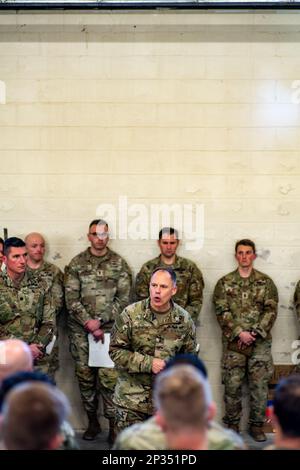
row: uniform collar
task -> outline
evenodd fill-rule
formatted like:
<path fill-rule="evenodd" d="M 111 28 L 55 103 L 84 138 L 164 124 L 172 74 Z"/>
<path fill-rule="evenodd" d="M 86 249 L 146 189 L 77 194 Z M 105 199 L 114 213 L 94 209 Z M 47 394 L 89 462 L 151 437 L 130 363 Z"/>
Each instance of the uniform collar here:
<path fill-rule="evenodd" d="M 96 256 L 91 253 L 90 248 L 91 247 L 88 247 L 85 253 L 86 253 L 86 257 L 91 261 L 100 260 L 102 261 L 110 258 L 112 253 L 110 249 L 108 247 L 106 254 L 102 256 Z"/>
<path fill-rule="evenodd" d="M 145 302 L 144 317 L 145 318 L 149 319 L 149 317 L 152 321 L 157 319 L 156 318 L 155 314 L 152 310 L 150 304 L 150 297 L 149 297 L 143 302 Z M 171 309 L 169 313 L 170 317 L 172 322 L 179 322 L 179 316 L 177 310 L 176 312 L 174 301 L 171 299 L 170 298 Z"/>
<path fill-rule="evenodd" d="M 170 265 L 166 264 L 161 261 L 161 256 L 160 254 L 157 258 L 157 259 L 161 265 L 161 266 L 168 267 L 172 267 L 174 269 L 180 267 L 181 261 L 182 258 L 177 255 L 175 255 L 175 261 L 174 263 Z"/>
<path fill-rule="evenodd" d="M 256 270 L 253 268 L 249 277 L 245 278 L 242 277 L 239 272 L 238 267 L 235 272 L 234 270 L 234 278 L 237 283 L 242 284 L 246 281 L 250 282 L 248 283 L 252 283 L 255 281 L 257 277 Z"/>
<path fill-rule="evenodd" d="M 27 284 L 29 276 L 29 274 L 27 270 L 26 270 L 24 275 L 22 279 L 18 285 L 16 286 L 10 277 L 5 269 L 2 273 L 2 276 L 6 285 L 9 287 L 19 288 L 20 287 Z"/>

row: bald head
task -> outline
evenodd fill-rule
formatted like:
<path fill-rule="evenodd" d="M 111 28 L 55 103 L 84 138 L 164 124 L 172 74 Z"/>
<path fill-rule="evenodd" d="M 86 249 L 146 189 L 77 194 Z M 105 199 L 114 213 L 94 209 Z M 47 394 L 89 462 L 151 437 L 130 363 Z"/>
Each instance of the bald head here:
<path fill-rule="evenodd" d="M 16 339 L 7 339 L 9 340 L 0 341 L 0 383 L 7 377 L 12 374 L 16 372 L 23 371 L 29 371 L 33 369 L 33 360 L 31 351 L 28 345 L 24 342 L 20 340 Z"/>
<path fill-rule="evenodd" d="M 25 238 L 26 248 L 27 248 L 28 258 L 27 262 L 29 267 L 33 269 L 39 268 L 43 262 L 43 260 L 45 253 L 45 240 L 41 233 L 33 232 L 28 234 Z"/>

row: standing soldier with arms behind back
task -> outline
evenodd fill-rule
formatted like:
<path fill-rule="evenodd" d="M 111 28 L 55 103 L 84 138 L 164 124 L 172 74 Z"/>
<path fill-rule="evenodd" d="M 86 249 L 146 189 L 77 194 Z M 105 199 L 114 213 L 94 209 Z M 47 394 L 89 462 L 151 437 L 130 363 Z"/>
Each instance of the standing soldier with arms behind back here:
<path fill-rule="evenodd" d="M 145 263 L 138 274 L 136 280 L 135 290 L 137 300 L 141 300 L 147 298 L 149 294 L 149 285 L 152 272 L 159 267 L 170 267 L 175 271 L 177 282 L 177 291 L 174 297 L 174 301 L 183 308 L 188 311 L 196 325 L 202 305 L 203 298 L 204 280 L 201 272 L 194 262 L 186 258 L 178 256 L 176 252 L 180 242 L 177 230 L 171 227 L 165 227 L 160 230 L 158 244 L 161 254 L 157 257 Z"/>
<path fill-rule="evenodd" d="M 88 240 L 92 243 L 89 248 L 75 257 L 66 268 L 65 279 L 66 302 L 68 311 L 68 321 L 70 332 L 70 343 L 71 351 L 75 364 L 75 371 L 78 379 L 82 402 L 88 417 L 88 427 L 82 436 L 84 440 L 93 440 L 101 431 L 97 415 L 98 403 L 98 387 L 103 400 L 104 415 L 110 422 L 109 441 L 114 442 L 114 425 L 115 411 L 112 400 L 117 375 L 115 369 L 90 367 L 88 365 L 89 346 L 88 341 L 88 333 L 92 334 L 96 341 L 104 341 L 104 333 L 110 333 L 113 323 L 120 313 L 130 302 L 132 279 L 130 269 L 125 260 L 107 247 L 109 239 L 108 226 L 105 221 L 97 219 L 92 221 L 89 226 Z"/>
<path fill-rule="evenodd" d="M 63 275 L 60 269 L 53 264 L 44 260 L 45 250 L 46 252 L 45 241 L 42 235 L 33 231 L 25 237 L 25 240 L 27 252 L 27 270 L 30 275 L 34 276 L 44 284 L 52 299 L 53 305 L 55 309 L 55 327 L 53 334 L 56 338 L 51 354 L 45 358 L 47 365 L 47 370 L 45 370 L 50 377 L 54 379 L 55 372 L 58 368 L 59 364 L 57 332 L 57 327 L 58 317 L 62 310 L 64 302 L 63 281 Z"/>
<path fill-rule="evenodd" d="M 253 263 L 256 257 L 255 243 L 250 240 L 244 239 L 237 242 L 235 246 L 235 255 L 239 268 L 220 279 L 215 288 L 213 297 L 217 318 L 222 330 L 223 338 L 222 376 L 225 387 L 224 399 L 225 403 L 225 415 L 223 419 L 228 427 L 238 432 L 242 408 L 242 384 L 245 378 L 248 378 L 250 398 L 249 434 L 258 442 L 265 441 L 266 437 L 262 427 L 265 421 L 265 412 L 267 400 L 268 384 L 273 372 L 273 364 L 271 352 L 271 330 L 277 316 L 278 296 L 277 289 L 271 278 L 253 268 Z"/>

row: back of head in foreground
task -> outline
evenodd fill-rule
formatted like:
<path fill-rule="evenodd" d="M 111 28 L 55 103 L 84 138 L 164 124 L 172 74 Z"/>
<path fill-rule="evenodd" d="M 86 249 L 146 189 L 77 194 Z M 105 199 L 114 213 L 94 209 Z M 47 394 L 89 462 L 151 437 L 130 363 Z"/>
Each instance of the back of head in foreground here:
<path fill-rule="evenodd" d="M 300 374 L 296 374 L 282 380 L 278 385 L 275 391 L 273 406 L 273 423 L 276 431 L 275 436 L 275 446 L 281 448 L 300 449 Z"/>
<path fill-rule="evenodd" d="M 63 438 L 60 431 L 61 425 L 68 415 L 70 410 L 68 401 L 64 394 L 54 386 L 45 383 L 33 382 L 27 382 L 13 388 L 4 401 L 2 411 L 2 419 L 1 432 L 6 450 L 49 450 L 59 448 Z"/>
<path fill-rule="evenodd" d="M 31 351 L 29 347 L 26 343 L 21 340 L 17 339 L 9 339 L 0 341 L 0 383 L 7 377 L 16 372 L 23 371 L 31 371 L 33 368 L 33 360 Z"/>
<path fill-rule="evenodd" d="M 189 365 L 177 365 L 160 373 L 156 380 L 154 392 L 154 398 L 157 411 L 157 419 L 165 434 L 169 449 L 186 450 L 203 450 L 208 448 L 208 425 L 215 413 L 215 406 L 211 398 L 211 393 L 209 383 L 200 371 Z"/>

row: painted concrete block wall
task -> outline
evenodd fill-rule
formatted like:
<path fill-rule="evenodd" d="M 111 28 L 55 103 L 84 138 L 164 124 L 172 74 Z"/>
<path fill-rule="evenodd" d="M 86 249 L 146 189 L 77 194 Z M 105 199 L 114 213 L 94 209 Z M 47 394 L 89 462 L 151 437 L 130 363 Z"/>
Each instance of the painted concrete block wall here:
<path fill-rule="evenodd" d="M 49 246 L 48 259 L 63 268 L 86 244 L 87 225 L 96 215 L 98 206 L 105 203 L 118 207 L 120 196 L 126 197 L 129 209 L 134 210 L 133 204 L 143 204 L 150 224 L 151 205 L 156 204 L 203 205 L 204 209 L 204 248 L 191 251 L 182 246 L 180 254 L 193 259 L 202 269 L 206 283 L 205 298 L 198 331 L 202 357 L 206 360 L 221 416 L 222 412 L 222 388 L 220 382 L 220 333 L 211 304 L 212 291 L 218 278 L 234 268 L 233 247 L 236 240 L 243 237 L 254 238 L 258 247 L 257 268 L 271 275 L 278 285 L 280 296 L 280 312 L 274 331 L 274 358 L 276 363 L 289 363 L 291 359 L 291 343 L 299 334 L 292 304 L 293 289 L 300 275 L 300 165 L 299 99 L 300 73 L 300 13 L 274 12 L 267 13 L 167 12 L 124 13 L 108 12 L 0 13 L 0 146 L 1 152 L 0 227 L 7 227 L 10 235 L 24 236 L 33 229 L 44 233 Z M 118 239 L 117 229 L 111 246 L 125 257 L 135 273 L 144 261 L 157 254 L 155 240 Z M 58 375 L 59 383 L 72 399 L 75 427 L 82 427 L 84 419 L 68 352 L 65 346 L 62 350 L 62 370 Z M 66 344 L 66 335 L 63 331 L 62 344 Z M 130 212 L 127 219 L 132 221 L 134 213 Z"/>

